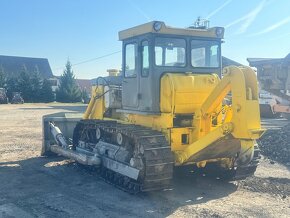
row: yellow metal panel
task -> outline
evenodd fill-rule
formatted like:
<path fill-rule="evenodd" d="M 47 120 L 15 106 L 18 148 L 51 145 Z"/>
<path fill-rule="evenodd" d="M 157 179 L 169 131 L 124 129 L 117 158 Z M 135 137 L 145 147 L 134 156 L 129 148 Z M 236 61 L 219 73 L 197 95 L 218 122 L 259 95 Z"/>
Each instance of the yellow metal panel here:
<path fill-rule="evenodd" d="M 103 96 L 104 91 L 104 87 L 102 86 L 93 86 L 92 89 L 92 93 L 91 97 L 90 102 L 83 116 L 83 119 L 103 119 L 103 115 L 105 110 L 104 101 L 104 94 Z"/>
<path fill-rule="evenodd" d="M 193 128 L 174 128 L 170 129 L 170 134 L 171 150 L 173 151 L 177 151 L 184 150 L 187 146 L 193 142 L 192 134 L 193 130 Z M 188 135 L 188 143 L 183 144 L 182 141 L 182 134 L 184 134 Z"/>
<path fill-rule="evenodd" d="M 151 115 L 133 114 L 128 114 L 127 117 L 128 120 L 127 121 L 134 124 L 141 125 L 149 127 L 152 127 L 153 129 L 161 131 L 161 130 L 171 128 L 173 127 L 173 114 L 169 113 L 162 113 L 162 114 L 157 116 L 155 115 Z"/>
<path fill-rule="evenodd" d="M 176 74 L 170 73 L 172 74 L 167 74 L 162 77 L 161 82 L 160 105 L 161 112 L 168 113 L 176 113 L 180 114 L 185 113 L 193 113 L 197 110 L 199 110 L 201 106 L 213 89 L 218 84 L 219 80 L 216 75 L 208 75 L 194 74 L 196 75 L 189 74 L 185 75 L 176 73 Z"/>
<path fill-rule="evenodd" d="M 200 139 L 186 147 L 183 151 L 175 152 L 175 155 L 177 164 L 183 164 L 190 159 L 190 157 L 197 153 L 203 149 L 210 145 L 219 139 L 223 137 L 231 132 L 233 127 L 231 123 L 227 123 L 229 124 L 225 124 L 222 126 L 217 128 L 209 133 L 205 136 L 201 137 Z"/>
<path fill-rule="evenodd" d="M 221 103 L 227 94 L 230 90 L 230 78 L 226 78 L 228 77 L 224 78 L 223 78 L 220 83 L 216 86 L 214 90 L 211 90 L 211 92 L 207 99 L 204 102 L 200 109 L 203 115 L 209 115 L 215 111 L 216 109 Z"/>
<path fill-rule="evenodd" d="M 228 69 L 228 73 L 232 80 L 231 84 L 232 98 L 233 103 L 232 110 L 233 110 L 232 121 L 235 125 L 233 132 L 234 137 L 244 139 L 257 139 L 262 135 L 264 131 L 261 127 L 260 115 L 258 97 L 257 79 L 255 74 L 253 70 L 249 67 L 237 68 L 231 67 L 233 68 Z"/>
<path fill-rule="evenodd" d="M 173 28 L 175 27 L 166 26 L 164 22 L 160 22 L 161 24 L 161 29 L 157 32 L 153 29 L 153 25 L 155 21 L 147 23 L 141 25 L 124 30 L 119 32 L 119 40 L 122 40 L 136 36 L 148 33 L 168 34 L 177 35 L 189 36 L 198 37 L 222 38 L 223 38 L 224 34 L 224 28 L 221 27 L 215 27 L 207 29 L 202 29 L 182 28 Z M 216 34 L 216 30 L 217 28 L 221 28 L 223 30 L 222 31 L 221 35 L 217 36 Z"/>

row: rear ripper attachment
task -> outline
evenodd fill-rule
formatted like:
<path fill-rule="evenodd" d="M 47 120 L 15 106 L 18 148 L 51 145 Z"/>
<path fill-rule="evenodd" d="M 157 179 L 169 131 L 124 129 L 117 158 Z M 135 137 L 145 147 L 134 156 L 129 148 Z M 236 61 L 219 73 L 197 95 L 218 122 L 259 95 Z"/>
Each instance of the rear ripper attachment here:
<path fill-rule="evenodd" d="M 62 148 L 58 138 L 62 138 L 59 131 L 55 131 L 55 126 L 51 124 L 51 132 L 58 132 L 54 137 L 59 146 L 51 145 L 51 151 L 73 159 L 83 164 L 90 165 L 97 165 L 100 176 L 107 182 L 116 186 L 121 189 L 134 194 L 141 192 L 156 190 L 161 190 L 170 187 L 173 174 L 173 169 L 174 159 L 169 145 L 164 135 L 160 132 L 142 126 L 121 124 L 115 121 L 93 120 L 80 120 L 77 124 L 74 130 L 73 139 L 73 146 L 68 146 L 65 144 Z M 91 163 L 90 160 L 96 160 Z"/>

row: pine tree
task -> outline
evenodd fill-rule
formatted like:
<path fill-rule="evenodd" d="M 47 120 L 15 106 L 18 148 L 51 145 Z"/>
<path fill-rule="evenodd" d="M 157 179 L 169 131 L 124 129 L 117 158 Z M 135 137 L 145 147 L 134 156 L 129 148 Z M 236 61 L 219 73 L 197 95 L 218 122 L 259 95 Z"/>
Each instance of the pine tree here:
<path fill-rule="evenodd" d="M 49 80 L 45 79 L 42 84 L 42 87 L 40 91 L 40 101 L 46 103 L 53 102 L 55 99 L 54 94 L 51 87 L 51 82 L 50 84 Z"/>
<path fill-rule="evenodd" d="M 24 65 L 21 72 L 20 73 L 17 86 L 19 91 L 20 91 L 25 102 L 32 102 L 33 100 L 33 87 L 32 85 L 30 76 L 25 66 L 26 65 Z"/>
<path fill-rule="evenodd" d="M 32 92 L 31 94 L 31 98 L 32 102 L 41 102 L 40 92 L 42 88 L 42 80 L 39 71 L 38 67 L 36 64 L 34 72 L 31 74 L 30 79 Z"/>
<path fill-rule="evenodd" d="M 63 74 L 60 78 L 60 86 L 56 92 L 56 100 L 59 102 L 80 102 L 81 100 L 81 92 L 77 84 L 76 83 L 75 78 L 70 61 L 67 61 L 66 65 L 66 69 L 65 69 Z"/>
<path fill-rule="evenodd" d="M 3 66 L 1 64 L 0 66 L 0 88 L 1 88 L 5 87 L 6 83 L 6 78 Z"/>
<path fill-rule="evenodd" d="M 8 78 L 6 82 L 7 95 L 10 100 L 10 102 L 13 97 L 13 92 L 20 92 L 18 83 L 18 79 L 17 79 L 13 77 L 9 78 Z"/>

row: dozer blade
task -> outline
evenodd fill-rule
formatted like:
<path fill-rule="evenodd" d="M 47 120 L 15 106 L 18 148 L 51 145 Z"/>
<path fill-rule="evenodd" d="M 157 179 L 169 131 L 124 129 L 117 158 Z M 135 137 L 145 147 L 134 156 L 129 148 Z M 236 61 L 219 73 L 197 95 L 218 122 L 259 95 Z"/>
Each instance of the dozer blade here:
<path fill-rule="evenodd" d="M 78 113 L 66 113 L 63 112 L 59 113 L 51 114 L 43 116 L 42 124 L 43 126 L 43 139 L 42 146 L 41 155 L 45 156 L 50 154 L 49 146 L 55 144 L 55 140 L 53 135 L 51 134 L 50 127 L 49 123 L 53 123 L 61 129 L 62 133 L 66 139 L 72 139 L 74 129 L 78 121 L 82 120 L 82 114 Z"/>

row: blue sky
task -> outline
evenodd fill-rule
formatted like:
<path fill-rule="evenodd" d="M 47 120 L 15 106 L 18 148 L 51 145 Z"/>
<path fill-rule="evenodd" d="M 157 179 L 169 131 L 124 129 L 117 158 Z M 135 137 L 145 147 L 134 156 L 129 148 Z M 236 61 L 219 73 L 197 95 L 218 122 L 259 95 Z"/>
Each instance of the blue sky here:
<path fill-rule="evenodd" d="M 211 0 L 206 1 L 196 0 L 147 0 L 58 0 L 0 0 L 0 55 L 7 55 L 37 57 L 48 57 L 54 75 L 61 75 L 67 58 L 74 64 L 116 52 L 121 50 L 121 44 L 118 40 L 118 31 L 153 20 L 160 20 L 171 26 L 180 27 L 187 27 L 199 16 L 210 19 L 210 26 L 224 26 L 226 29 L 223 47 L 223 55 L 245 64 L 247 57 L 283 57 L 290 53 L 290 0 Z M 73 68 L 77 78 L 94 78 L 101 75 L 106 75 L 106 68 L 121 68 L 121 54 L 117 53 L 98 60 L 76 65 Z"/>

